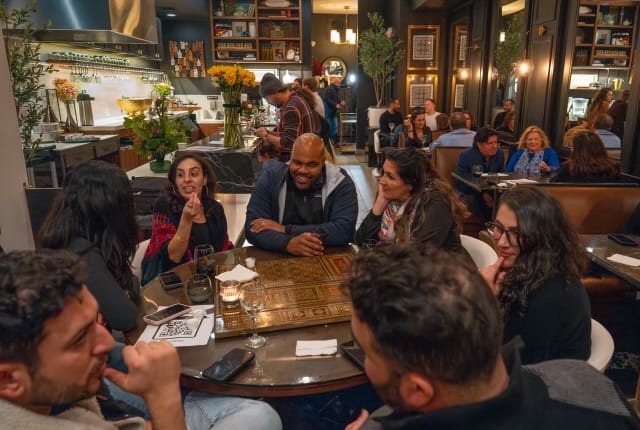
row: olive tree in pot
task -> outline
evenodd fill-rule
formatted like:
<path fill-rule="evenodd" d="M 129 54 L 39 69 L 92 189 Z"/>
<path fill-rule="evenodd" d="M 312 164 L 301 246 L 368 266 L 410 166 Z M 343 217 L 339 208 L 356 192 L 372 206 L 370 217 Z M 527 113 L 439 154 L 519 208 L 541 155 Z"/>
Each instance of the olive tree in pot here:
<path fill-rule="evenodd" d="M 377 108 L 379 112 L 374 121 L 375 123 L 384 109 L 383 104 L 385 86 L 393 80 L 394 73 L 402 60 L 404 56 L 405 52 L 402 46 L 402 42 L 394 36 L 391 28 L 386 28 L 384 22 L 384 18 L 377 13 L 369 13 L 368 16 L 372 26 L 359 34 L 358 53 L 359 61 L 362 66 L 364 72 L 372 79 Z M 369 115 L 370 127 L 372 124 L 372 115 Z"/>
<path fill-rule="evenodd" d="M 0 0 L 0 21 L 3 27 L 5 47 L 11 80 L 13 96 L 19 125 L 20 136 L 25 150 L 25 157 L 28 164 L 37 153 L 41 138 L 32 139 L 32 128 L 41 122 L 47 109 L 44 100 L 43 91 L 45 87 L 41 80 L 45 74 L 53 72 L 53 68 L 40 62 L 40 44 L 36 42 L 35 34 L 39 31 L 44 30 L 48 26 L 34 27 L 31 15 L 36 9 L 37 1 L 33 0 L 25 8 L 8 9 Z M 9 36 L 10 30 L 12 35 L 17 34 L 17 36 Z"/>

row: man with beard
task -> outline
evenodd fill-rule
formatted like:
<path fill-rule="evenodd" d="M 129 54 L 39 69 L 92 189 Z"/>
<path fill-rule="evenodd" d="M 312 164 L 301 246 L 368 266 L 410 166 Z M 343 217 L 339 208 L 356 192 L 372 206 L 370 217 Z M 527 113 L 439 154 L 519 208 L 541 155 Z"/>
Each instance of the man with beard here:
<path fill-rule="evenodd" d="M 351 275 L 345 282 L 353 303 L 352 334 L 365 353 L 365 372 L 390 411 L 370 420 L 366 411 L 346 429 L 555 429 L 639 429 L 640 422 L 612 382 L 583 360 L 553 360 L 529 366 L 520 366 L 519 348 L 521 340 L 502 346 L 503 323 L 497 300 L 475 266 L 462 256 L 433 249 L 422 251 L 409 246 L 387 245 L 357 255 L 352 264 Z"/>
<path fill-rule="evenodd" d="M 274 74 L 268 73 L 263 76 L 260 85 L 260 94 L 270 104 L 280 109 L 280 120 L 275 131 L 269 131 L 263 127 L 257 129 L 254 133 L 268 144 L 275 146 L 279 153 L 279 160 L 285 162 L 289 160 L 292 146 L 296 138 L 304 133 L 316 132 L 320 130 L 320 125 L 314 113 L 314 104 L 313 95 L 305 90 L 299 90 L 297 94 L 293 94 Z M 302 96 L 305 91 L 308 97 Z"/>
<path fill-rule="evenodd" d="M 236 429 L 282 429 L 276 412 L 264 403 L 251 400 L 191 393 L 182 401 L 179 382 L 181 368 L 176 349 L 168 342 L 140 342 L 121 350 L 128 374 L 107 367 L 107 359 L 115 343 L 110 333 L 99 321 L 98 304 L 86 287 L 87 276 L 85 263 L 77 256 L 65 251 L 45 251 L 16 251 L 0 256 L 0 417 L 0 428 L 40 430 L 58 428 L 66 430 L 104 430 L 120 428 L 130 430 L 149 428 L 150 423 L 155 430 Z M 128 416 L 112 421 L 105 421 L 95 396 L 101 385 L 104 376 L 123 390 L 141 396 L 145 402 L 152 421 L 148 424 L 141 418 Z"/>
<path fill-rule="evenodd" d="M 311 133 L 300 135 L 295 141 L 289 164 L 275 162 L 262 172 L 257 180 L 247 207 L 245 227 L 246 238 L 256 247 L 304 256 L 317 256 L 323 253 L 325 246 L 343 246 L 352 241 L 358 210 L 357 196 L 353 180 L 344 170 L 326 161 L 324 145 L 319 136 Z"/>

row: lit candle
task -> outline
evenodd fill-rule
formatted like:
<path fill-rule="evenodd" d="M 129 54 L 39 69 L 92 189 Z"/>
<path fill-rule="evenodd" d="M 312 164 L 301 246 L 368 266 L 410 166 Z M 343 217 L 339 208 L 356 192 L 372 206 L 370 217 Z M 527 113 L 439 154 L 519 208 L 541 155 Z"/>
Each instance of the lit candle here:
<path fill-rule="evenodd" d="M 238 281 L 223 281 L 220 285 L 220 294 L 223 304 L 224 308 L 233 308 L 239 306 L 239 285 L 240 285 Z"/>

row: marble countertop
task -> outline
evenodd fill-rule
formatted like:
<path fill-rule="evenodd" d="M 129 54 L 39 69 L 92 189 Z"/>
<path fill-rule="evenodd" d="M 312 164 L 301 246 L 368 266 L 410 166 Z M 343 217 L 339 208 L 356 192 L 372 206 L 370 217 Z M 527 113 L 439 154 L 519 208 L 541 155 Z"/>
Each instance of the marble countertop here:
<path fill-rule="evenodd" d="M 115 131 L 124 130 L 125 128 L 123 124 L 124 122 L 125 115 L 96 119 L 93 126 L 81 126 L 80 129 L 82 132 L 101 131 Z M 168 114 L 169 117 L 177 118 L 184 117 L 189 115 L 189 111 L 173 111 Z"/>
<path fill-rule="evenodd" d="M 114 138 L 118 138 L 118 135 L 112 134 L 114 135 L 86 135 L 86 137 L 97 138 L 99 140 L 95 140 L 86 142 L 52 142 L 51 145 L 54 145 L 54 150 L 58 152 L 68 150 L 75 149 L 79 147 L 85 146 L 87 145 L 98 144 L 108 139 Z"/>

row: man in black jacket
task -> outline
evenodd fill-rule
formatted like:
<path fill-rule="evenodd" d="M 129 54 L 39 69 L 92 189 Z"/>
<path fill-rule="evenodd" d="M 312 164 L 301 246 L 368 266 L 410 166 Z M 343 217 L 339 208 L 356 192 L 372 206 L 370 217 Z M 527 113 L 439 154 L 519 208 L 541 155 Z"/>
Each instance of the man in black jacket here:
<path fill-rule="evenodd" d="M 340 77 L 332 76 L 330 79 L 330 85 L 326 89 L 324 93 L 323 98 L 325 105 L 325 116 L 329 124 L 331 137 L 335 145 L 338 141 L 338 111 L 343 108 L 346 104 L 345 100 L 340 100 L 339 91 Z"/>
<path fill-rule="evenodd" d="M 351 278 L 345 281 L 353 303 L 352 334 L 365 352 L 365 370 L 373 386 L 392 412 L 371 420 L 365 410 L 358 419 L 348 426 L 347 430 L 382 428 L 395 429 L 640 429 L 640 422 L 612 382 L 583 360 L 554 360 L 531 366 L 520 366 L 517 340 L 502 348 L 502 316 L 496 299 L 475 266 L 464 257 L 433 249 L 422 252 L 411 246 L 387 245 L 358 255 L 352 263 Z"/>

